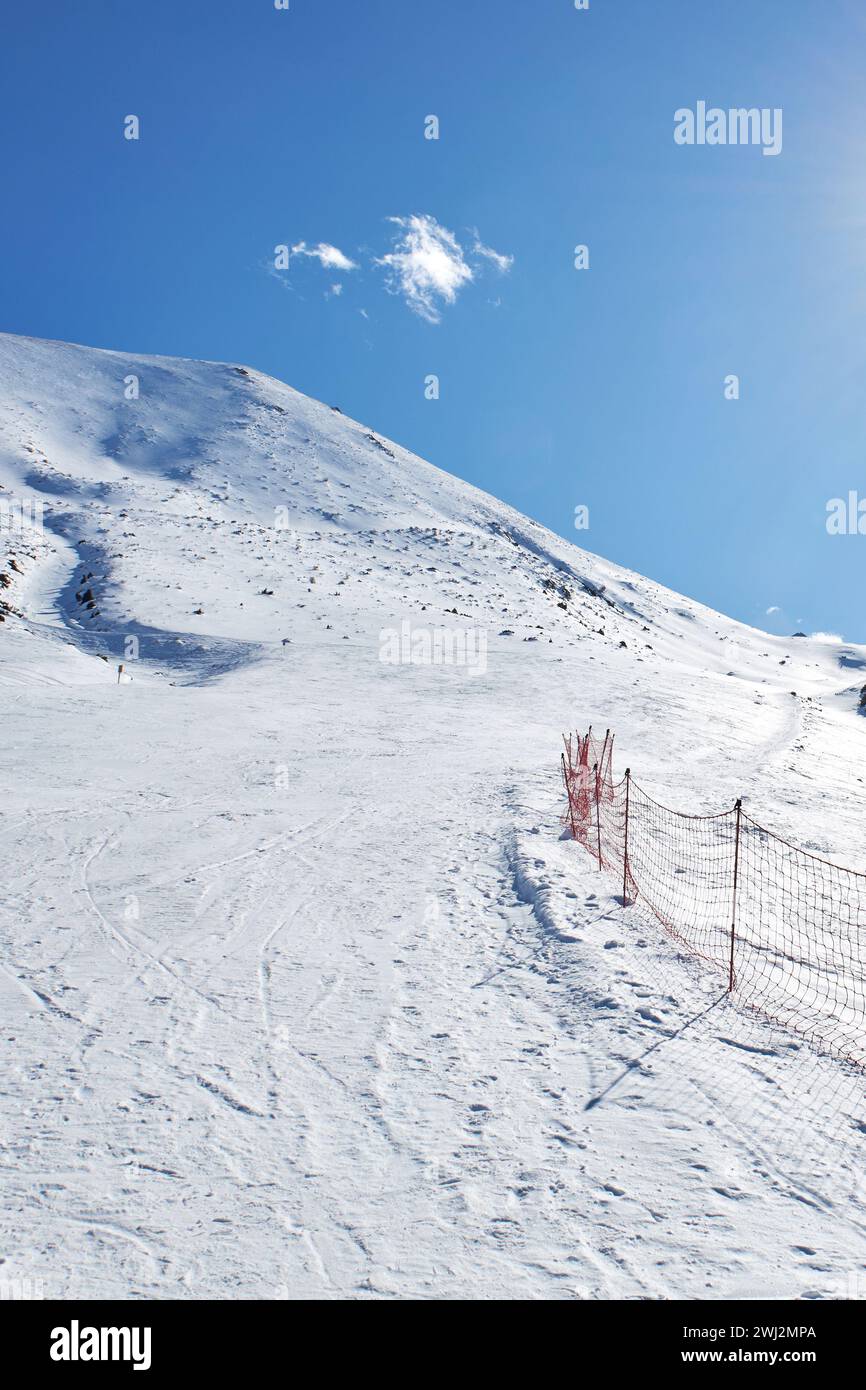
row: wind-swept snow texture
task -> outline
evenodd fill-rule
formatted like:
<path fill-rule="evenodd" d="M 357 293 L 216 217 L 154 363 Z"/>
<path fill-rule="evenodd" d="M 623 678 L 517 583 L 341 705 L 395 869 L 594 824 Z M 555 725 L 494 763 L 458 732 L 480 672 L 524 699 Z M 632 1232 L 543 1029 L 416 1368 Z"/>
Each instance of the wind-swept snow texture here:
<path fill-rule="evenodd" d="M 639 911 L 618 906 L 615 886 L 561 835 L 560 730 L 587 724 L 616 728 L 619 754 L 666 803 L 713 810 L 743 796 L 780 835 L 861 869 L 866 726 L 855 712 L 865 653 L 850 646 L 766 637 L 583 551 L 331 409 L 251 370 L 4 337 L 0 339 L 0 501 L 44 505 L 45 532 L 24 523 L 2 536 L 2 832 L 3 1202 L 0 1278 L 42 1278 L 46 1297 L 842 1297 L 866 1289 L 863 1074 L 729 1004 L 715 980 Z M 486 659 L 465 665 L 383 661 L 382 631 L 428 633 L 486 634 Z"/>

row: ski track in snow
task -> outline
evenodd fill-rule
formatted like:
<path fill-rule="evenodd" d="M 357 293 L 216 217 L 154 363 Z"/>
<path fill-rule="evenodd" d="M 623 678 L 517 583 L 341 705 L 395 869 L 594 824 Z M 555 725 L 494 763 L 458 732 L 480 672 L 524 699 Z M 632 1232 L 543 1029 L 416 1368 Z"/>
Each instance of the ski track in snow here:
<path fill-rule="evenodd" d="M 615 760 L 664 802 L 685 810 L 721 810 L 741 795 L 759 820 L 806 847 L 861 869 L 865 723 L 855 712 L 859 649 L 765 636 L 569 545 L 516 513 L 276 382 L 223 365 L 136 358 L 0 335 L 0 484 L 49 503 L 46 532 L 3 537 L 19 565 L 3 594 L 15 610 L 0 628 L 6 800 L 0 814 L 6 881 L 0 905 L 0 995 L 4 1016 L 2 1277 L 42 1277 L 47 1297 L 630 1297 L 830 1297 L 864 1287 L 864 1075 L 732 1005 L 721 981 L 616 895 L 618 887 L 560 832 L 559 733 L 588 723 L 616 730 Z M 419 626 L 477 626 L 490 634 L 487 671 L 383 664 L 378 634 L 407 618 Z M 115 672 L 130 633 L 142 643 L 120 686 Z M 125 403 L 118 381 L 140 372 L 142 400 Z M 289 527 L 274 528 L 274 507 L 286 505 Z M 75 598 L 90 586 L 98 616 Z"/>

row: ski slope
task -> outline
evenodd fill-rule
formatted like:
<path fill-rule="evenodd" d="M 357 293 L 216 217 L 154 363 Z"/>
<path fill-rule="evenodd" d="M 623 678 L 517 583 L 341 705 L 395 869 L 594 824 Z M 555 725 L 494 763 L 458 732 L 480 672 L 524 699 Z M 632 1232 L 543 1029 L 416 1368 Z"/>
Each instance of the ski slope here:
<path fill-rule="evenodd" d="M 742 795 L 763 823 L 815 852 L 862 870 L 866 722 L 855 712 L 866 650 L 837 643 L 771 638 L 577 548 L 326 405 L 245 367 L 123 354 L 0 334 L 0 502 L 43 506 L 44 524 L 5 529 L 0 650 L 3 893 L 0 899 L 0 1005 L 3 1019 L 1 1279 L 42 1279 L 46 1297 L 201 1298 L 605 1298 L 850 1297 L 866 1292 L 865 1075 L 729 1004 L 705 968 L 679 951 L 652 921 L 615 903 L 617 888 L 561 830 L 560 733 L 586 724 L 616 729 L 618 761 L 668 805 L 717 811 Z M 469 666 L 386 662 L 382 632 L 484 634 L 484 660 Z"/>

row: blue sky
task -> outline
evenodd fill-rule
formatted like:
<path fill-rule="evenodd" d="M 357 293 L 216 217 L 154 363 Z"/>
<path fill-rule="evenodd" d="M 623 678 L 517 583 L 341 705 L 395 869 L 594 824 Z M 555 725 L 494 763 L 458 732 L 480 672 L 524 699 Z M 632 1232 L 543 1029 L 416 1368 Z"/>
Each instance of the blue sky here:
<path fill-rule="evenodd" d="M 861 595 L 866 536 L 827 534 L 827 501 L 866 491 L 864 436 L 866 345 L 866 14 L 860 0 L 818 6 L 805 0 L 594 1 L 582 12 L 569 0 L 296 0 L 283 12 L 269 0 L 150 0 L 145 6 L 90 0 L 25 5 L 6 7 L 0 71 L 6 201 L 0 234 L 0 329 L 106 347 L 247 362 L 329 402 L 588 547 L 742 619 L 773 631 L 828 630 L 866 641 Z M 783 109 L 783 147 L 775 157 L 752 145 L 676 145 L 673 113 L 703 100 L 711 106 Z M 273 248 L 335 246 L 357 268 L 342 271 L 300 251 L 278 272 Z M 438 289 L 454 288 L 453 302 L 425 293 L 423 274 L 432 268 Z M 590 530 L 573 530 L 574 506 L 589 506 Z M 126 115 L 140 117 L 140 140 L 122 138 Z M 589 246 L 589 270 L 574 269 L 575 245 Z M 424 139 L 426 116 L 440 118 L 439 141 Z M 724 399 L 727 375 L 740 377 L 740 399 Z M 440 399 L 425 399 L 425 378 L 440 377 Z M 474 250 L 476 236 L 508 265 Z"/>

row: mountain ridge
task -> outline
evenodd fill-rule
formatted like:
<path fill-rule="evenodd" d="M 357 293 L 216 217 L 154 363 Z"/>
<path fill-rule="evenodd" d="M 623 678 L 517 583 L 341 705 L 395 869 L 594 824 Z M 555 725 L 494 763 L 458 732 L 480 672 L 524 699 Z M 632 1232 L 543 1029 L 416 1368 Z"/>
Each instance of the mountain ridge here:
<path fill-rule="evenodd" d="M 861 864 L 866 725 L 855 709 L 866 651 L 844 643 L 769 637 L 578 548 L 333 409 L 238 365 L 145 358 L 0 335 L 0 502 L 43 504 L 45 517 L 3 530 L 0 643 L 1 779 L 0 1003 L 10 1043 L 0 1122 L 11 1155 L 0 1232 L 6 1278 L 42 1278 L 46 1297 L 842 1297 L 864 1232 L 862 1076 L 728 1002 L 716 978 L 678 949 L 562 831 L 561 734 L 590 724 L 615 731 L 615 757 L 658 799 L 689 812 L 715 812 L 744 796 L 781 835 L 836 862 Z M 407 624 L 418 650 L 382 640 Z"/>

